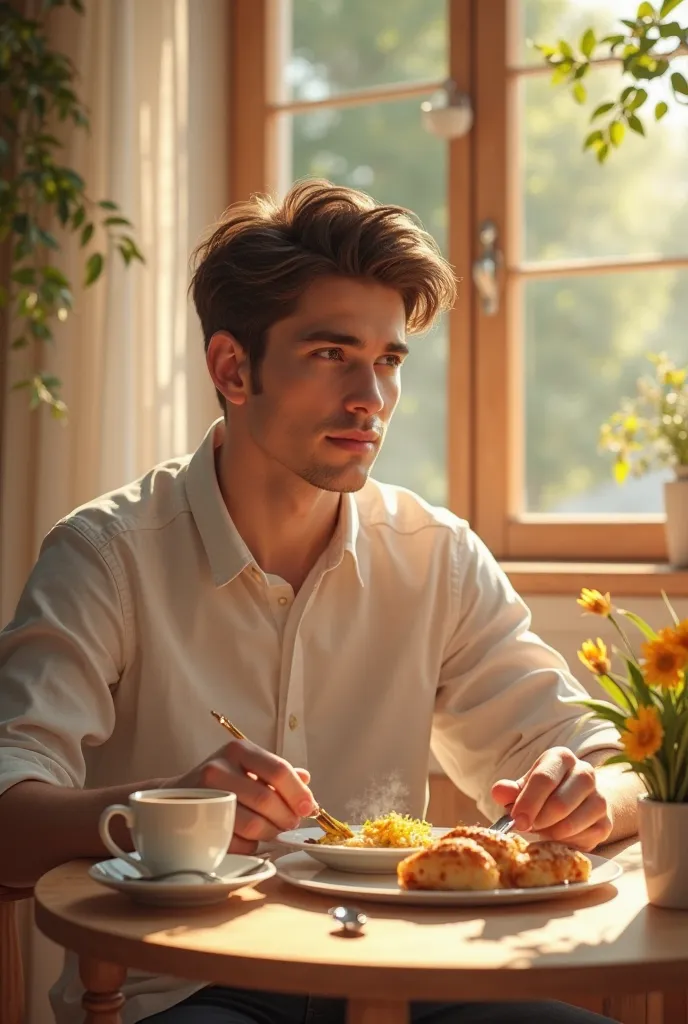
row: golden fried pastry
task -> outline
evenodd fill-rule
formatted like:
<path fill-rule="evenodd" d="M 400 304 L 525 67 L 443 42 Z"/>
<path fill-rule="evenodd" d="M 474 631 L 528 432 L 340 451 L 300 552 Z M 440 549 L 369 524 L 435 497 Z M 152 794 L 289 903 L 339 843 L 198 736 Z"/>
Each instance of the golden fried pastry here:
<path fill-rule="evenodd" d="M 522 836 L 512 833 L 503 833 L 495 832 L 483 826 L 473 825 L 458 825 L 439 839 L 440 841 L 452 838 L 471 838 L 481 844 L 483 839 L 494 839 L 494 837 L 503 838 L 507 839 L 512 847 L 519 852 L 525 851 L 528 847 L 528 842 Z"/>
<path fill-rule="evenodd" d="M 588 857 L 578 851 L 553 841 L 532 842 L 512 870 L 511 879 L 514 886 L 520 888 L 557 885 L 567 882 L 583 882 L 588 880 L 592 865 Z"/>
<path fill-rule="evenodd" d="M 458 826 L 446 835 L 442 837 L 432 845 L 435 846 L 458 839 L 469 839 L 475 842 L 491 855 L 497 865 L 500 875 L 500 885 L 508 888 L 511 884 L 512 872 L 520 858 L 522 851 L 527 849 L 527 842 L 520 837 L 495 832 L 480 826 Z"/>
<path fill-rule="evenodd" d="M 397 867 L 397 876 L 400 887 L 409 890 L 413 889 L 458 891 L 465 890 L 491 890 L 499 887 L 500 877 L 496 862 L 492 856 L 472 839 L 457 838 L 433 844 L 430 848 L 416 852 L 400 862 Z"/>

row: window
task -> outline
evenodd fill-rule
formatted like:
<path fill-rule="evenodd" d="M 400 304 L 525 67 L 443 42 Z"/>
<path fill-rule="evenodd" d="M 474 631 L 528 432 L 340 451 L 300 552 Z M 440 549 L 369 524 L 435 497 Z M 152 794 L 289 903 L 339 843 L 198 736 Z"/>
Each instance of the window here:
<path fill-rule="evenodd" d="M 660 474 L 619 487 L 612 479 L 610 460 L 597 453 L 598 426 L 632 388 L 647 351 L 661 349 L 685 361 L 688 306 L 688 110 L 675 110 L 653 129 L 650 141 L 632 137 L 604 168 L 581 150 L 591 106 L 578 107 L 567 90 L 551 87 L 549 73 L 526 40 L 576 36 L 590 23 L 604 31 L 629 9 L 626 0 L 376 0 L 234 0 L 232 200 L 266 188 L 282 191 L 297 177 L 315 174 L 369 191 L 379 200 L 409 205 L 438 240 L 461 280 L 458 306 L 433 333 L 415 342 L 404 372 L 403 396 L 375 476 L 405 485 L 467 517 L 498 557 L 507 560 L 661 561 L 665 557 Z M 469 135 L 446 143 L 423 130 L 419 105 L 449 77 L 472 98 L 476 120 Z M 480 253 L 479 228 L 487 219 L 496 223 L 501 256 L 499 310 L 486 316 L 472 281 L 472 262 Z M 590 79 L 591 102 L 607 95 L 618 69 L 603 61 Z"/>

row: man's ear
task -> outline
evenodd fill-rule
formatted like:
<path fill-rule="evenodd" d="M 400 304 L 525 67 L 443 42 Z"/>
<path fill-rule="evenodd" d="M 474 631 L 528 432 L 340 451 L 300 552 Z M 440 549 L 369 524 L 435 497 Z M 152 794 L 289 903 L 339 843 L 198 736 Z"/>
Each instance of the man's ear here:
<path fill-rule="evenodd" d="M 216 389 L 223 395 L 227 402 L 237 406 L 243 405 L 250 391 L 250 370 L 248 354 L 243 347 L 231 333 L 224 331 L 219 331 L 212 334 L 206 354 L 206 361 L 211 378 Z"/>

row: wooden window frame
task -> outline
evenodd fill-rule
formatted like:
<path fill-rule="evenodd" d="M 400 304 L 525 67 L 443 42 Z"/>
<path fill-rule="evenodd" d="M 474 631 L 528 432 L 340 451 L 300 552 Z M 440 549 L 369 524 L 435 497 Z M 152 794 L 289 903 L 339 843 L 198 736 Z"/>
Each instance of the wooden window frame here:
<path fill-rule="evenodd" d="M 545 265 L 519 264 L 517 179 L 506 172 L 515 142 L 518 76 L 542 73 L 542 68 L 511 68 L 507 54 L 514 8 L 510 0 L 447 0 L 449 27 L 449 77 L 474 99 L 475 121 L 471 134 L 447 143 L 448 257 L 461 281 L 460 298 L 448 319 L 447 416 L 448 506 L 469 520 L 522 589 L 547 593 L 567 591 L 580 559 L 604 571 L 604 581 L 628 593 L 648 594 L 658 571 L 668 592 L 688 593 L 688 574 L 667 572 L 663 516 L 549 516 L 516 513 L 523 450 L 520 381 L 520 355 L 515 326 L 520 323 L 521 282 L 528 279 L 624 270 L 688 266 L 688 258 L 653 261 L 581 260 Z M 421 99 L 443 83 L 421 82 L 368 88 L 312 102 L 284 100 L 277 77 L 286 6 L 279 0 L 235 0 L 231 3 L 230 202 L 245 199 L 252 193 L 279 190 L 280 115 L 327 107 L 345 107 L 417 96 Z M 478 253 L 479 226 L 487 217 L 497 222 L 503 259 L 500 309 L 496 316 L 485 317 L 471 279 L 471 266 Z"/>

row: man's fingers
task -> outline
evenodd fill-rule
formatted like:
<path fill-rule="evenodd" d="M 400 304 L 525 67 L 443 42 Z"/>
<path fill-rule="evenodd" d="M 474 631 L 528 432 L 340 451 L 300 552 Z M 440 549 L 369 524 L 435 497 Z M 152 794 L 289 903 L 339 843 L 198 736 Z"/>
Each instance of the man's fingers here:
<path fill-rule="evenodd" d="M 559 817 L 549 825 L 541 826 L 536 822 L 532 829 L 538 833 L 556 841 L 567 842 L 574 837 L 598 825 L 611 828 L 606 799 L 599 793 L 594 791 L 569 813 Z"/>
<path fill-rule="evenodd" d="M 290 830 L 298 826 L 302 816 L 293 811 L 284 801 L 277 791 L 262 781 L 231 769 L 225 762 L 215 760 L 208 763 L 206 767 L 206 778 L 217 781 L 212 783 L 237 794 L 237 814 L 242 806 L 272 825 L 277 832 Z M 255 839 L 262 838 L 257 835 L 249 834 L 245 838 Z"/>
<path fill-rule="evenodd" d="M 557 788 L 546 800 L 531 824 L 533 831 L 540 832 L 553 826 L 573 816 L 576 811 L 581 809 L 581 829 L 588 827 L 605 811 L 606 805 L 603 797 L 596 793 L 596 781 L 594 768 L 586 763 L 577 762 L 570 774 L 566 776 Z M 591 801 L 597 808 L 597 813 L 590 817 L 592 811 L 586 806 L 588 800 L 594 793 L 599 799 Z M 584 820 L 587 813 L 589 820 Z"/>
<path fill-rule="evenodd" d="M 593 850 L 608 839 L 611 831 L 611 823 L 608 817 L 605 817 L 587 829 L 572 836 L 566 839 L 566 845 L 580 850 L 584 852 L 589 852 Z M 541 835 L 545 839 L 554 839 L 557 841 L 561 841 L 551 834 L 552 830 L 548 830 Z"/>
<path fill-rule="evenodd" d="M 285 760 L 247 741 L 235 741 L 228 744 L 224 756 L 230 765 L 238 768 L 245 773 L 252 773 L 268 787 L 272 787 L 282 800 L 299 819 L 314 812 L 315 802 L 309 788 L 293 767 Z"/>
<path fill-rule="evenodd" d="M 235 835 L 245 841 L 255 843 L 273 840 L 278 833 L 289 830 L 279 828 L 263 817 L 258 815 L 239 803 L 236 810 Z"/>
<path fill-rule="evenodd" d="M 573 769 L 576 763 L 575 755 L 570 751 L 561 748 L 547 751 L 539 760 L 528 775 L 521 791 L 515 801 L 511 811 L 515 824 L 515 828 L 519 831 L 530 830 L 548 799 Z"/>
<path fill-rule="evenodd" d="M 234 834 L 230 843 L 228 852 L 235 854 L 248 855 L 254 854 L 258 846 L 258 842 L 249 841 L 235 834 Z"/>

